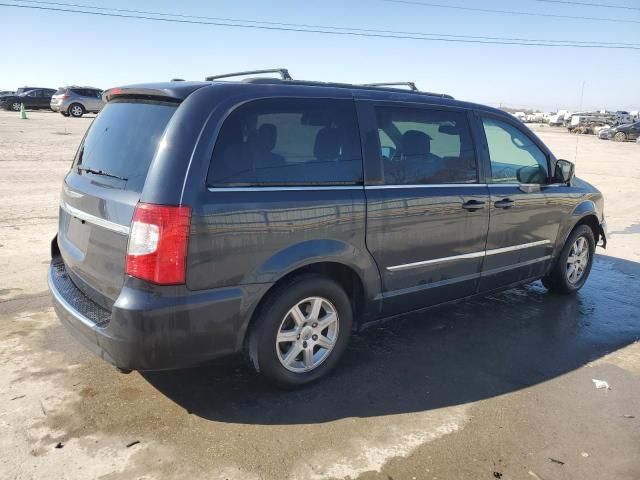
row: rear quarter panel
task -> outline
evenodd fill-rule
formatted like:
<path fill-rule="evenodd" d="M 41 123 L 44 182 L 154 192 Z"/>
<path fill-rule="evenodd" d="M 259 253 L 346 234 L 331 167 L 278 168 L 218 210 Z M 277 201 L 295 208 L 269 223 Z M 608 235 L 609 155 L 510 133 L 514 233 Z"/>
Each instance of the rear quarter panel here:
<path fill-rule="evenodd" d="M 261 190 L 231 191 L 215 190 L 207 193 L 208 200 L 198 205 L 193 213 L 190 241 L 187 285 L 191 289 L 202 289 L 244 284 L 273 282 L 297 268 L 313 263 L 327 261 L 342 263 L 356 270 L 362 278 L 371 266 L 364 242 L 366 213 L 363 188 L 347 189 L 307 190 Z"/>

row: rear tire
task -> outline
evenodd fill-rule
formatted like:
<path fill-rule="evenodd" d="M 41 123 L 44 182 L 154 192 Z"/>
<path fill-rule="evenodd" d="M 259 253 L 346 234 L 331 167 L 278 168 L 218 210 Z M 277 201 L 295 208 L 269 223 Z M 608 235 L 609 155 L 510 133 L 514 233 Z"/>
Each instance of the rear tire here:
<path fill-rule="evenodd" d="M 571 294 L 577 292 L 585 283 L 589 275 L 593 262 L 595 247 L 595 240 L 593 232 L 589 226 L 585 225 L 580 225 L 573 230 L 569 236 L 554 266 L 547 276 L 542 279 L 542 283 L 550 292 L 564 294 Z"/>
<path fill-rule="evenodd" d="M 70 105 L 67 111 L 69 115 L 70 115 L 75 118 L 80 118 L 85 112 L 83 106 L 77 103 L 75 103 Z"/>
<path fill-rule="evenodd" d="M 324 276 L 313 274 L 305 274 L 297 277 L 277 287 L 268 297 L 257 313 L 257 317 L 249 333 L 246 352 L 254 368 L 268 380 L 280 387 L 293 388 L 308 384 L 326 375 L 336 366 L 348 343 L 352 327 L 352 313 L 351 304 L 345 291 L 334 281 Z"/>

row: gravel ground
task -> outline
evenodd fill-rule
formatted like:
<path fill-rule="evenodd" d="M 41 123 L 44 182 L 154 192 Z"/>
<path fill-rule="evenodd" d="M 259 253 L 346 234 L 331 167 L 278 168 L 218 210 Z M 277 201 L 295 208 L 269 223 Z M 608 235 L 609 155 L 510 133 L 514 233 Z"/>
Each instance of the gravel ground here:
<path fill-rule="evenodd" d="M 51 478 L 60 479 L 358 479 L 640 479 L 640 209 L 640 145 L 600 141 L 591 136 L 573 136 L 558 128 L 534 127 L 559 157 L 576 160 L 577 174 L 604 191 L 610 235 L 608 250 L 600 250 L 588 284 L 576 297 L 550 296 L 538 283 L 487 298 L 408 316 L 355 337 L 339 370 L 326 380 L 301 391 L 285 393 L 268 388 L 234 357 L 187 371 L 122 375 L 84 350 L 58 324 L 45 287 L 50 242 L 57 228 L 57 203 L 62 179 L 91 118 L 73 119 L 46 112 L 29 112 L 29 120 L 20 120 L 17 114 L 0 111 L 0 353 L 0 477 L 11 479 Z M 591 379 L 606 380 L 612 389 L 596 389 Z"/>

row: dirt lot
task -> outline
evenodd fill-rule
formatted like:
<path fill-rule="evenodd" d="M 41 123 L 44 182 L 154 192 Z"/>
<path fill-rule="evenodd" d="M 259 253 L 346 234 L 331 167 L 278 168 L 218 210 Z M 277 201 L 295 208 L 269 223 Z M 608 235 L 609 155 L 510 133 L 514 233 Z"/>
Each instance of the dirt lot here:
<path fill-rule="evenodd" d="M 590 280 L 577 297 L 550 296 L 539 283 L 484 299 L 413 315 L 355 337 L 338 372 L 323 382 L 301 391 L 286 393 L 268 388 L 234 358 L 189 371 L 122 375 L 84 350 L 58 325 L 45 287 L 50 241 L 57 228 L 57 205 L 61 182 L 90 119 L 72 119 L 49 113 L 29 112 L 29 120 L 20 120 L 17 114 L 1 111 L 0 122 L 0 473 L 6 479 L 264 479 L 530 479 L 640 479 L 640 166 L 640 145 L 600 141 L 590 136 L 573 137 L 561 129 L 535 128 L 558 156 L 577 161 L 577 174 L 597 186 L 605 193 L 610 245 L 606 252 L 600 249 Z M 612 389 L 595 389 L 592 379 L 607 380 Z"/>

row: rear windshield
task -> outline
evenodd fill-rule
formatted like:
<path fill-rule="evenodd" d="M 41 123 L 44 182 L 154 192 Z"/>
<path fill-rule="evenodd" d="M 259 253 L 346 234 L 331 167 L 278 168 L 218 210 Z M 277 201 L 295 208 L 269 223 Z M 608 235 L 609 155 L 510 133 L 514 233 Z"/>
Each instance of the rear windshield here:
<path fill-rule="evenodd" d="M 79 158 L 79 166 L 126 179 L 118 182 L 124 189 L 141 192 L 144 184 L 149 167 L 168 122 L 176 110 L 177 105 L 157 102 L 116 102 L 107 104 L 96 118 L 86 136 Z"/>

